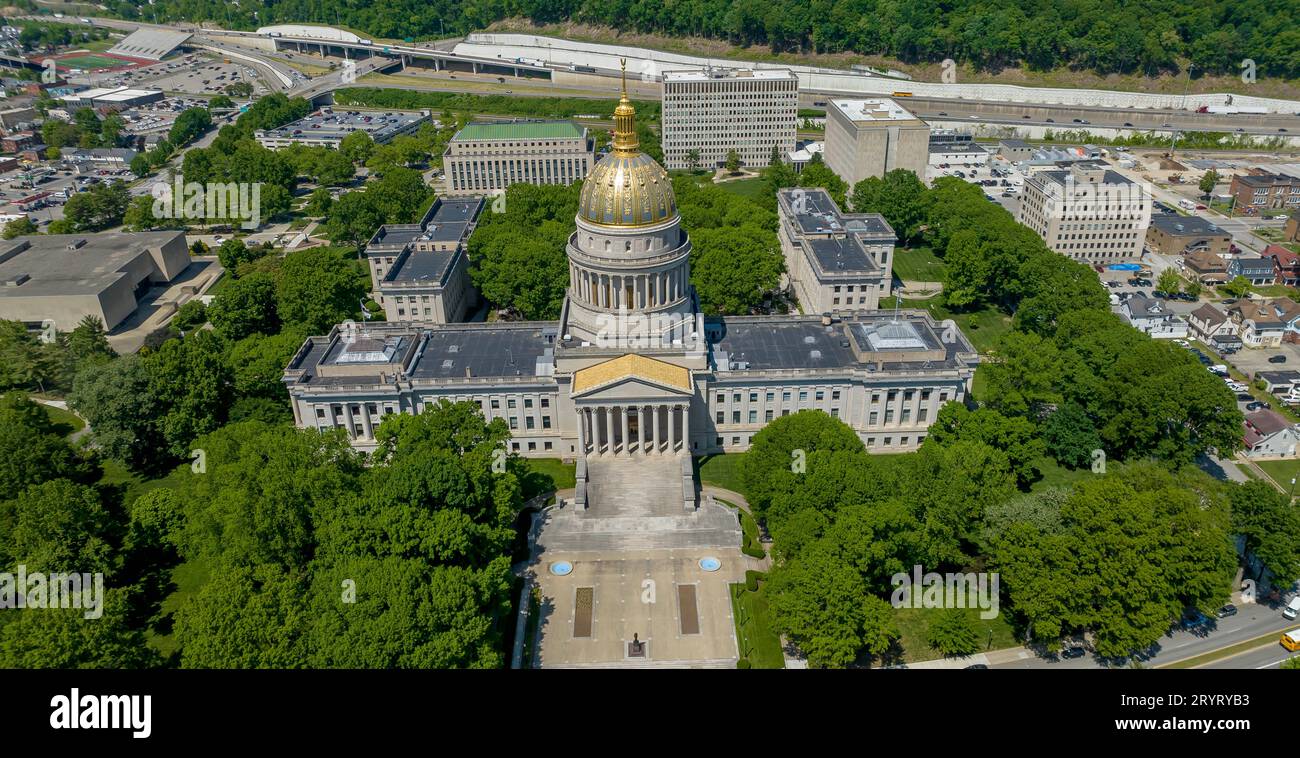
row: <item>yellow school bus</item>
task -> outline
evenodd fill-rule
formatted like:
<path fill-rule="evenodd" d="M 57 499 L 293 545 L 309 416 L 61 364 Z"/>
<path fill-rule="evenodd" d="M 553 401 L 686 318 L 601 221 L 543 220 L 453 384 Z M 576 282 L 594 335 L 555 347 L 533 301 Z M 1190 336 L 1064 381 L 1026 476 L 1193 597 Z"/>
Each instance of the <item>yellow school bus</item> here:
<path fill-rule="evenodd" d="M 1295 651 L 1300 650 L 1300 627 L 1283 633 L 1280 639 L 1281 645 L 1289 651 Z"/>

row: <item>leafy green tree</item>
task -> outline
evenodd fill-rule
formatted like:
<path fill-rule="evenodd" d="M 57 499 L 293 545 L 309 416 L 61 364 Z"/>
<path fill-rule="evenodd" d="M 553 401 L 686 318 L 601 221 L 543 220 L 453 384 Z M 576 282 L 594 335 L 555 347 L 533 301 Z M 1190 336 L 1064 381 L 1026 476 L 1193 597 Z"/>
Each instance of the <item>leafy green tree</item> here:
<path fill-rule="evenodd" d="M 367 132 L 357 131 L 346 135 L 340 142 L 339 151 L 351 162 L 357 164 L 363 164 L 368 161 L 375 148 L 374 141 Z"/>
<path fill-rule="evenodd" d="M 854 212 L 874 212 L 883 215 L 903 244 L 917 237 L 928 214 L 928 194 L 925 185 L 912 171 L 905 169 L 897 169 L 887 172 L 882 178 L 872 177 L 863 180 L 853 187 L 852 202 Z"/>
<path fill-rule="evenodd" d="M 33 572 L 111 572 L 114 566 L 114 546 L 117 540 L 112 517 L 104 508 L 95 489 L 64 479 L 52 479 L 29 487 L 10 501 L 0 501 L 0 523 L 13 524 L 0 547 L 0 553 L 6 554 L 11 562 L 25 565 Z"/>
<path fill-rule="evenodd" d="M 38 612 L 11 614 L 14 618 L 7 623 L 0 623 L 0 667 L 28 669 L 47 668 L 56 669 L 142 669 L 159 667 L 162 662 L 157 651 L 148 644 L 144 631 L 132 623 L 130 616 L 132 605 L 129 590 L 109 589 L 104 593 L 102 618 L 86 619 L 84 609 L 54 609 Z"/>
<path fill-rule="evenodd" d="M 1293 536 L 1300 533 L 1300 510 L 1291 505 L 1289 496 L 1258 480 L 1252 480 L 1232 488 L 1230 497 L 1233 531 L 1245 538 L 1245 550 L 1254 555 L 1271 575 L 1275 585 L 1288 586 L 1300 578 L 1300 545 Z"/>
<path fill-rule="evenodd" d="M 167 340 L 159 349 L 145 357 L 149 395 L 162 401 L 164 410 L 154 418 L 166 445 L 166 452 L 176 459 L 189 459 L 193 439 L 219 427 L 224 421 L 232 394 L 230 369 L 224 361 L 225 342 L 212 331 L 199 330 L 181 339 Z"/>
<path fill-rule="evenodd" d="M 1049 416 L 1044 423 L 1042 433 L 1048 452 L 1061 464 L 1072 469 L 1082 468 L 1092 463 L 1094 451 L 1102 449 L 1102 441 L 1096 426 L 1083 407 L 1075 403 L 1069 403 L 1060 407 Z"/>
<path fill-rule="evenodd" d="M 747 315 L 757 310 L 765 298 L 778 287 L 785 263 L 771 233 L 751 223 L 735 229 L 705 228 L 692 233 L 691 278 L 700 299 L 701 308 L 705 313 Z"/>
<path fill-rule="evenodd" d="M 725 167 L 728 173 L 733 175 L 739 173 L 741 165 L 740 157 L 737 151 L 733 149 L 728 151 L 725 162 Z"/>
<path fill-rule="evenodd" d="M 152 165 L 149 159 L 143 152 L 133 157 L 129 165 L 131 172 L 138 178 L 143 178 L 151 171 Z"/>
<path fill-rule="evenodd" d="M 89 483 L 93 467 L 89 460 L 78 454 L 57 430 L 42 406 L 32 401 L 24 393 L 11 391 L 0 397 L 0 492 L 15 494 L 32 485 L 56 479 L 70 479 Z"/>
<path fill-rule="evenodd" d="M 228 361 L 232 368 L 236 394 L 241 398 L 266 398 L 280 403 L 283 409 L 288 409 L 288 392 L 282 380 L 284 368 L 306 338 L 307 331 L 294 327 L 273 335 L 254 333 L 230 346 Z"/>
<path fill-rule="evenodd" d="M 5 224 L 3 235 L 3 239 L 13 239 L 19 236 L 24 236 L 38 233 L 38 228 L 34 222 L 26 215 Z"/>
<path fill-rule="evenodd" d="M 871 595 L 861 575 L 850 566 L 823 552 L 814 552 L 772 574 L 767 587 L 774 628 L 788 636 L 808 658 L 809 665 L 816 668 L 843 668 L 855 662 L 864 650 L 874 656 L 884 652 L 899 635 L 892 622 L 892 609 L 885 601 Z"/>
<path fill-rule="evenodd" d="M 234 565 L 215 570 L 197 593 L 175 613 L 175 636 L 181 651 L 180 664 L 182 668 L 215 668 L 238 669 L 269 668 L 304 668 L 309 660 L 307 639 L 309 620 L 304 598 L 306 580 L 302 573 L 270 565 Z"/>
<path fill-rule="evenodd" d="M 353 316 L 358 311 L 360 299 L 364 294 L 368 279 L 355 262 L 344 258 L 337 250 L 317 248 L 289 253 L 285 257 L 276 279 L 276 311 L 282 323 L 302 325 L 314 334 L 324 334 L 334 325 Z"/>
<path fill-rule="evenodd" d="M 740 472 L 746 496 L 756 515 L 761 517 L 777 495 L 797 491 L 807 470 L 806 465 L 808 456 L 817 451 L 861 451 L 865 448 L 857 434 L 843 422 L 820 410 L 803 410 L 793 414 L 781 417 L 768 424 L 753 437 L 750 448 L 741 463 Z"/>
<path fill-rule="evenodd" d="M 1238 298 L 1242 298 L 1248 295 L 1251 290 L 1251 282 L 1243 276 L 1238 275 L 1221 287 L 1222 291 L 1231 297 Z"/>
<path fill-rule="evenodd" d="M 960 608 L 950 608 L 932 613 L 927 631 L 927 642 L 945 656 L 965 656 L 975 654 L 979 649 L 979 633 L 969 610 Z"/>
<path fill-rule="evenodd" d="M 276 282 L 271 274 L 254 272 L 233 281 L 216 296 L 206 310 L 207 317 L 221 334 L 229 340 L 239 340 L 253 333 L 272 334 L 279 329 L 279 320 L 276 309 Z"/>
<path fill-rule="evenodd" d="M 847 208 L 847 197 L 848 187 L 847 183 L 822 162 L 818 160 L 813 160 L 808 163 L 798 175 L 798 186 L 808 188 L 821 188 L 826 190 L 830 196 L 841 209 Z"/>
<path fill-rule="evenodd" d="M 176 328 L 184 332 L 188 332 L 205 324 L 208 320 L 207 309 L 203 302 L 197 299 L 193 299 L 183 304 L 178 310 L 171 323 Z"/>
<path fill-rule="evenodd" d="M 1208 199 L 1213 192 L 1220 179 L 1218 172 L 1214 169 L 1210 169 L 1204 174 L 1199 182 L 1198 186 L 1203 196 Z"/>
<path fill-rule="evenodd" d="M 139 468 L 157 457 L 162 443 L 153 422 L 163 405 L 150 393 L 148 371 L 139 355 L 128 355 L 108 363 L 88 366 L 77 373 L 69 399 L 70 406 L 90 425 L 95 443 L 106 456 Z"/>
<path fill-rule="evenodd" d="M 89 190 L 73 194 L 64 207 L 64 219 L 74 232 L 100 231 L 121 223 L 131 201 L 125 184 L 119 181 L 98 184 Z"/>
<path fill-rule="evenodd" d="M 1039 465 L 1047 450 L 1034 425 L 1026 418 L 1005 416 L 992 408 L 980 408 L 972 411 L 960 402 L 949 402 L 940 409 L 926 439 L 927 444 L 947 445 L 960 440 L 976 441 L 998 449 L 1005 453 L 1022 489 L 1027 489 L 1029 485 L 1041 477 Z"/>
<path fill-rule="evenodd" d="M 1159 290 L 1169 294 L 1178 294 L 1182 288 L 1182 281 L 1177 272 L 1172 268 L 1166 268 L 1159 276 L 1156 283 Z"/>

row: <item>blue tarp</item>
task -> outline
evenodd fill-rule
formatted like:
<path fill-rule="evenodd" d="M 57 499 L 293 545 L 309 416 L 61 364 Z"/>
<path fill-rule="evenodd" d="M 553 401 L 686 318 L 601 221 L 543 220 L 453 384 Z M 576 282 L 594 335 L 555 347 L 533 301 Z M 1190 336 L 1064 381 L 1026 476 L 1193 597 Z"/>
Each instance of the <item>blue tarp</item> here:
<path fill-rule="evenodd" d="M 1110 270 L 1123 271 L 1138 271 L 1142 269 L 1142 266 L 1138 264 L 1126 263 L 1120 264 L 1113 264 L 1106 267 Z"/>

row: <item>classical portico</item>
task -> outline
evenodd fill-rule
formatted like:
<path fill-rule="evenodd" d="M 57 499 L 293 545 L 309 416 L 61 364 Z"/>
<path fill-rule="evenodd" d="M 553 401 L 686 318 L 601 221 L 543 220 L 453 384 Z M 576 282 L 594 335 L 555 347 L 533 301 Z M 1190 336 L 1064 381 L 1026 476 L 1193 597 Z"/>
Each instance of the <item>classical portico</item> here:
<path fill-rule="evenodd" d="M 577 405 L 579 428 L 579 447 L 582 454 L 627 455 L 673 454 L 686 451 L 686 442 L 689 438 L 689 404 L 685 401 L 668 403 L 601 404 Z"/>
<path fill-rule="evenodd" d="M 578 424 L 579 451 L 584 455 L 623 456 L 674 455 L 690 453 L 690 404 L 694 391 L 691 373 L 687 368 L 645 356 L 631 353 L 578 370 L 574 374 L 572 393 Z"/>

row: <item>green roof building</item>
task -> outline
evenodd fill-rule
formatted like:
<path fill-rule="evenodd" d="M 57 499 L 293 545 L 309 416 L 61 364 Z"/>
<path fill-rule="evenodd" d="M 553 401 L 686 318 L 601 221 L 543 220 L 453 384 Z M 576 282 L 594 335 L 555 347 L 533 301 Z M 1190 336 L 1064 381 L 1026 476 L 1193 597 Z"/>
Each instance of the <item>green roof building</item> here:
<path fill-rule="evenodd" d="M 495 123 L 472 123 L 461 129 L 449 143 L 444 158 L 446 193 L 453 195 L 500 193 L 514 183 L 545 184 L 567 184 L 585 179 L 594 162 L 594 142 L 585 128 L 570 120 L 527 120 Z"/>

